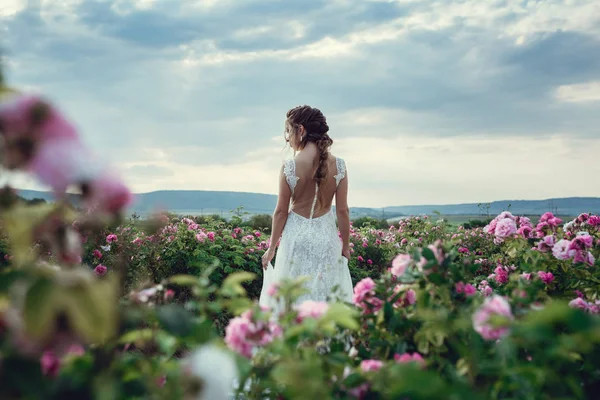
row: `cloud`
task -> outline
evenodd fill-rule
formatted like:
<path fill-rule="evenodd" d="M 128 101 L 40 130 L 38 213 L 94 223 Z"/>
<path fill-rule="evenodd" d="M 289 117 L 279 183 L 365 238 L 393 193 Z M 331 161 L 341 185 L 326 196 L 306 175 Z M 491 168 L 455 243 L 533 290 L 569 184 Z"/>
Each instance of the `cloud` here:
<path fill-rule="evenodd" d="M 556 89 L 555 98 L 560 101 L 577 103 L 596 102 L 600 101 L 600 81 L 593 81 L 579 84 L 565 85 L 560 86 Z"/>
<path fill-rule="evenodd" d="M 593 0 L 527 2 L 508 0 L 431 1 L 309 0 L 304 2 L 266 0 L 179 1 L 179 2 L 136 0 L 11 1 L 9 7 L 0 10 L 9 81 L 16 86 L 33 88 L 49 95 L 72 117 L 85 134 L 86 141 L 124 168 L 124 173 L 137 190 L 215 188 L 277 192 L 273 182 L 281 157 L 284 112 L 300 103 L 316 105 L 327 114 L 337 150 L 363 172 L 355 177 L 356 205 L 400 204 L 424 199 L 419 193 L 430 193 L 420 182 L 436 182 L 438 203 L 461 197 L 452 189 L 462 181 L 458 173 L 441 173 L 455 169 L 472 169 L 473 164 L 453 158 L 459 143 L 483 158 L 505 160 L 504 144 L 521 148 L 584 143 L 600 136 L 600 113 L 597 112 L 598 82 L 600 82 L 600 3 Z M 461 192 L 474 200 L 499 196 L 540 197 L 549 190 L 538 185 L 538 173 L 523 172 L 521 182 L 505 195 L 485 185 L 462 187 Z M 403 171 L 404 163 L 423 167 L 428 174 L 415 183 L 401 179 L 400 174 L 382 174 L 377 165 L 360 160 L 365 154 L 376 154 L 369 146 L 382 146 L 382 153 L 390 155 L 387 171 Z M 484 169 L 489 181 L 501 180 L 507 175 L 504 168 L 494 164 Z M 520 155 L 515 165 L 538 164 L 533 152 Z M 556 195 L 571 195 L 570 189 L 557 185 Z M 559 153 L 558 146 L 543 155 Z M 382 201 L 373 196 L 373 191 L 382 194 Z M 404 187 L 412 184 L 410 197 Z M 364 143 L 364 146 L 350 146 L 348 143 Z M 421 176 L 410 169 L 409 176 Z"/>

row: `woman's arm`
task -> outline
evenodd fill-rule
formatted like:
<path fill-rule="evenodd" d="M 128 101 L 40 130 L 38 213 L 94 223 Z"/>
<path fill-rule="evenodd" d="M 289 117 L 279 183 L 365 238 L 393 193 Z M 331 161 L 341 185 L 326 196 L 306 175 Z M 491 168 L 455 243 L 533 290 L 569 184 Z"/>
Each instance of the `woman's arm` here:
<path fill-rule="evenodd" d="M 277 204 L 273 216 L 271 234 L 270 244 L 269 248 L 263 257 L 263 268 L 265 268 L 275 255 L 275 251 L 288 217 L 290 199 L 291 197 L 291 191 L 287 183 L 282 167 L 279 176 L 279 191 Z"/>
<path fill-rule="evenodd" d="M 350 231 L 350 216 L 347 198 L 348 190 L 348 175 L 346 170 L 345 177 L 340 182 L 336 191 L 336 211 L 339 229 L 341 234 L 342 242 L 342 255 L 349 259 L 350 255 L 349 239 Z"/>

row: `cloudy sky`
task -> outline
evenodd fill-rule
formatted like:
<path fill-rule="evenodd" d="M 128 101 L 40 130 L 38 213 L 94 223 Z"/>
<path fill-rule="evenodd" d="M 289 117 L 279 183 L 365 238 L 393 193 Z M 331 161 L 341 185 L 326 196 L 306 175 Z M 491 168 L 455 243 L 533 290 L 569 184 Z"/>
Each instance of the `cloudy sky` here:
<path fill-rule="evenodd" d="M 110 158 L 137 192 L 165 189 L 225 190 L 276 193 L 278 167 L 288 153 L 282 150 L 285 111 L 298 104 L 311 104 L 326 114 L 335 143 L 332 152 L 346 159 L 349 169 L 351 206 L 381 206 L 600 195 L 597 181 L 600 171 L 600 1 L 594 0 L 378 0 L 0 0 L 0 37 L 8 80 L 13 86 L 46 94 L 76 121 L 87 141 Z M 12 178 L 31 189 L 35 184 Z"/>

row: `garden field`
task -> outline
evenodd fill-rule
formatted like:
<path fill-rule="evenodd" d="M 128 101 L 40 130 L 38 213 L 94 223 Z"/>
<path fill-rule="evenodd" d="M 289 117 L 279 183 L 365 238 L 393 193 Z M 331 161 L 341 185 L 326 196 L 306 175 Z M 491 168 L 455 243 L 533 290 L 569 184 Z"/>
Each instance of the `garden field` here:
<path fill-rule="evenodd" d="M 57 202 L 22 201 L 9 186 L 0 191 L 0 399 L 322 399 L 593 399 L 600 390 L 600 216 L 583 213 L 574 218 L 558 217 L 549 212 L 534 219 L 505 212 L 484 221 L 469 220 L 462 224 L 439 217 L 413 216 L 390 226 L 368 218 L 357 219 L 351 230 L 350 270 L 355 288 L 351 304 L 337 302 L 335 289 L 327 301 L 296 301 L 303 293 L 303 280 L 282 282 L 266 289 L 285 305 L 279 315 L 256 304 L 262 288 L 261 257 L 270 246 L 268 217 L 232 218 L 156 216 L 124 220 L 121 216 L 133 200 L 129 188 L 105 164 L 90 165 L 98 156 L 82 142 L 75 127 L 52 105 L 34 95 L 16 95 L 0 108 L 0 131 L 3 141 L 1 164 L 6 168 L 24 171 L 52 189 Z M 67 201 L 66 188 L 76 186 L 82 191 L 78 210 Z"/>
<path fill-rule="evenodd" d="M 270 244 L 267 235 L 234 219 L 161 217 L 154 220 L 130 220 L 88 236 L 76 228 L 83 240 L 82 263 L 92 274 L 79 283 L 63 282 L 64 276 L 53 275 L 55 289 L 46 278 L 30 283 L 18 325 L 5 308 L 3 336 L 2 393 L 17 398 L 65 398 L 68 394 L 93 399 L 105 392 L 111 398 L 358 398 L 387 399 L 482 398 L 545 399 L 590 398 L 600 382 L 598 366 L 600 331 L 598 316 L 600 217 L 584 214 L 565 222 L 547 212 L 534 226 L 529 219 L 504 212 L 482 228 L 466 229 L 424 216 L 408 218 L 386 229 L 352 228 L 350 269 L 355 285 L 354 304 L 307 302 L 290 308 L 275 320 L 255 303 L 261 289 L 260 257 Z M 2 287 L 15 280 L 14 253 L 5 241 Z M 270 289 L 290 304 L 302 291 L 300 282 L 289 282 Z M 43 265 L 59 265 L 62 259 L 52 252 L 42 253 Z M 108 300 L 115 281 L 121 286 L 118 304 Z M 47 213 L 58 206 L 42 204 Z M 24 371 L 17 380 L 14 371 Z M 241 387 L 232 389 L 233 379 Z"/>

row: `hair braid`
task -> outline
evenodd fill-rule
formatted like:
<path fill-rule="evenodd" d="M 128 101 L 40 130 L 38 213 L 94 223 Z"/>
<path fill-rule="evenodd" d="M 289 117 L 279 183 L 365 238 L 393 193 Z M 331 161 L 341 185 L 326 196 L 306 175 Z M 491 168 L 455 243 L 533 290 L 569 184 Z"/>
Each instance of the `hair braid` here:
<path fill-rule="evenodd" d="M 296 107 L 288 111 L 287 115 L 288 121 L 294 129 L 301 125 L 305 128 L 305 133 L 300 143 L 299 147 L 304 148 L 308 143 L 312 142 L 316 144 L 318 151 L 318 164 L 313 176 L 313 180 L 320 186 L 325 180 L 328 173 L 328 167 L 329 149 L 333 143 L 333 141 L 328 134 L 329 128 L 325 117 L 319 109 L 305 105 Z M 324 192 L 320 191 L 317 202 L 320 206 L 324 201 Z"/>

